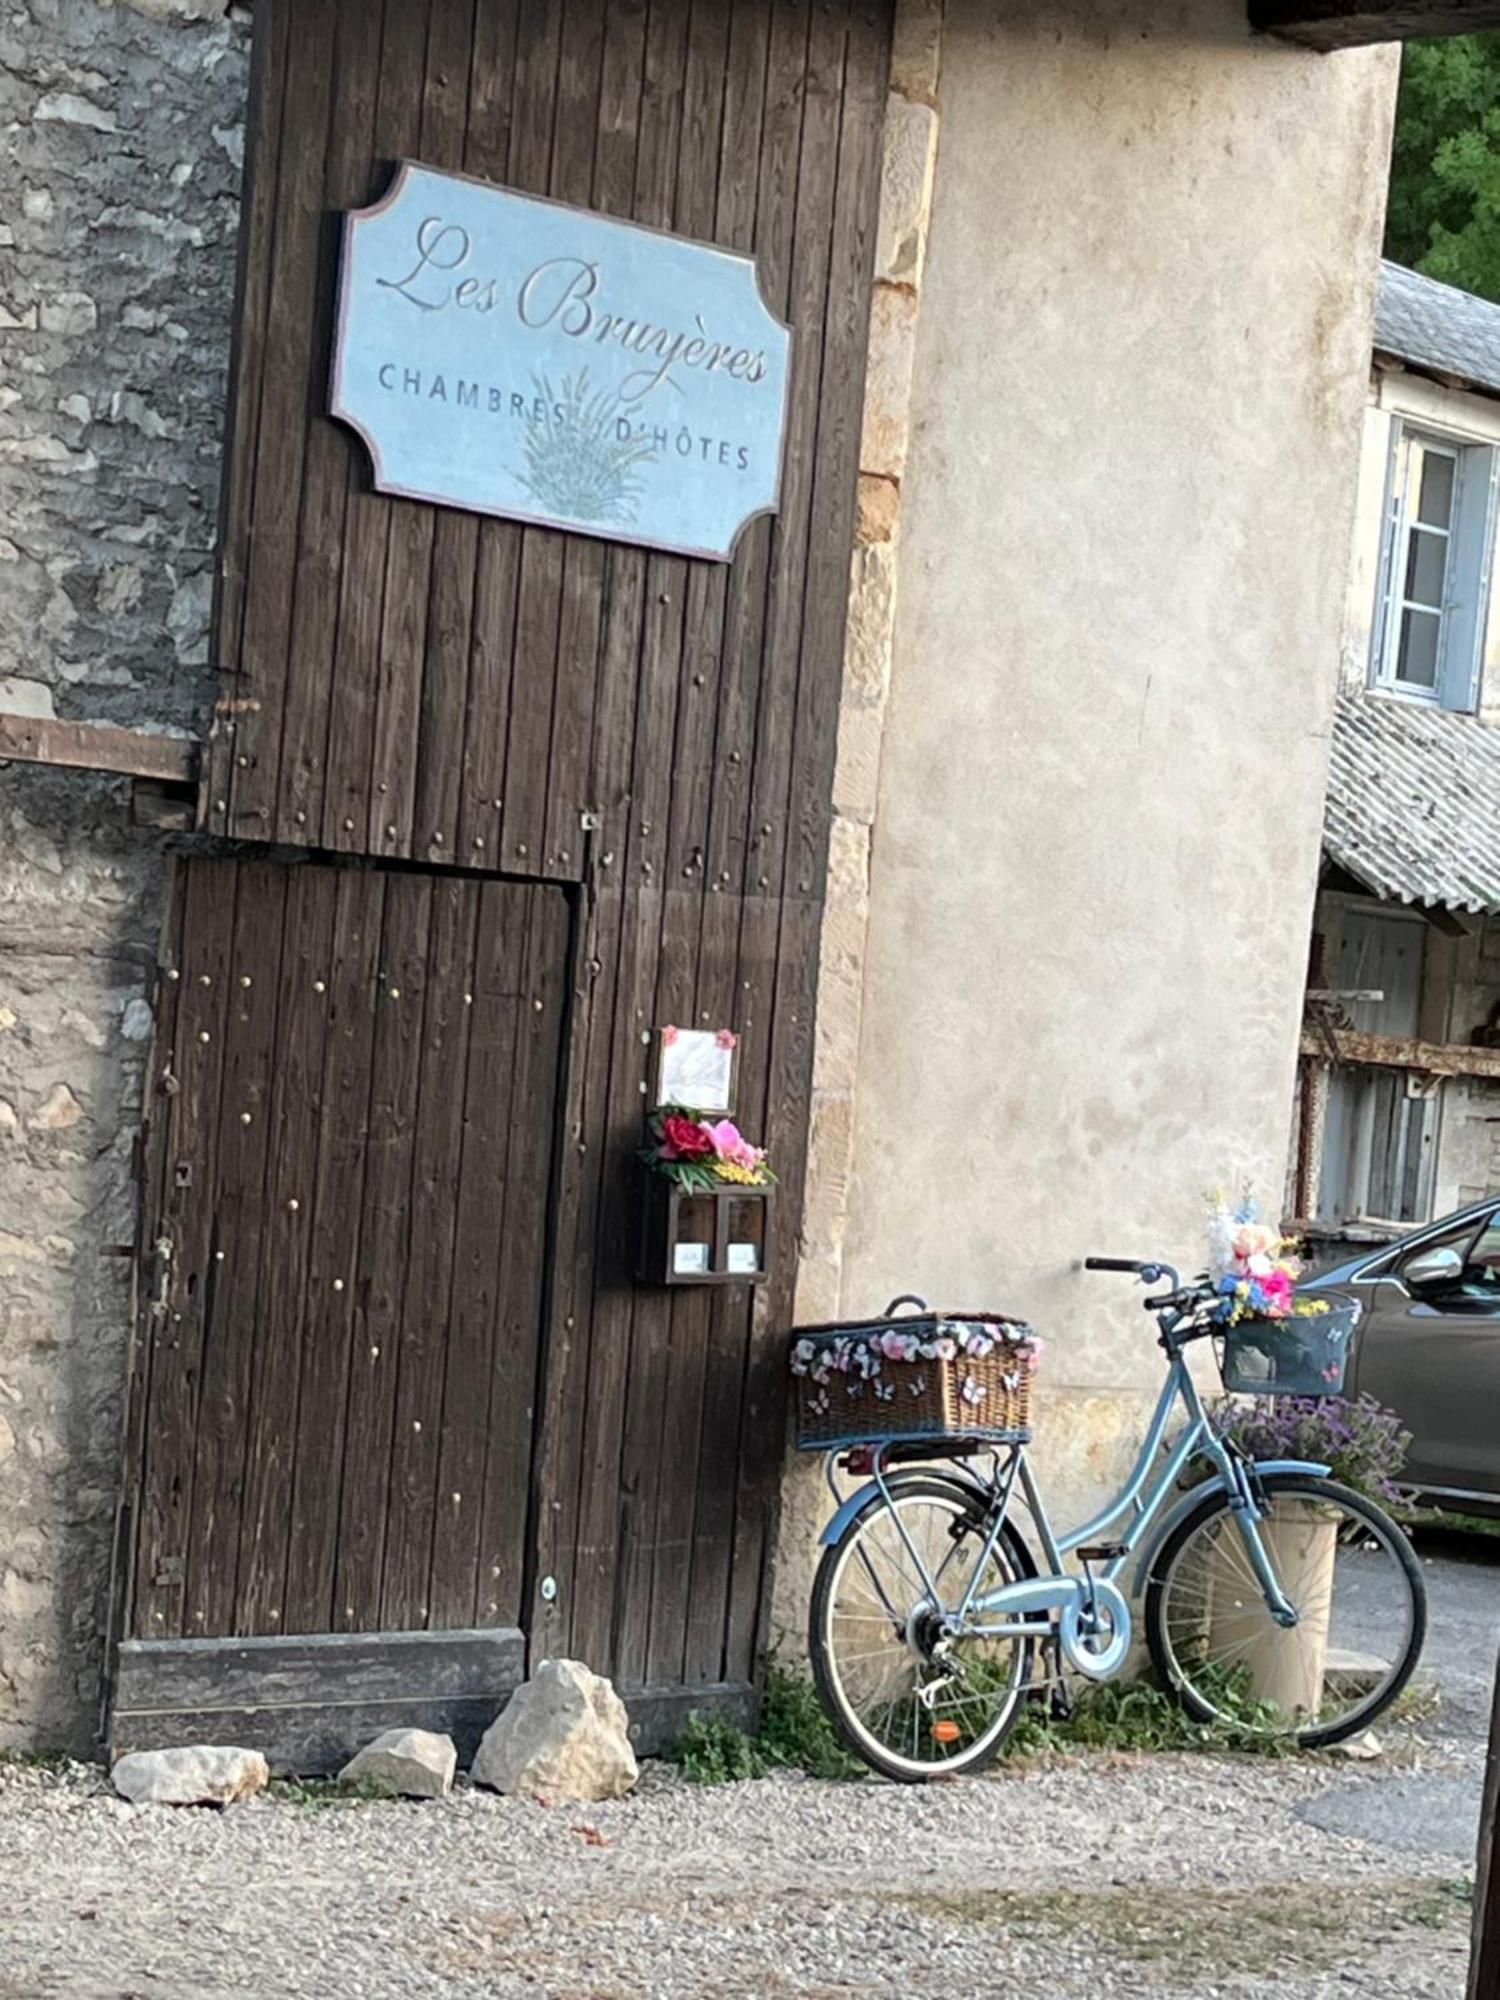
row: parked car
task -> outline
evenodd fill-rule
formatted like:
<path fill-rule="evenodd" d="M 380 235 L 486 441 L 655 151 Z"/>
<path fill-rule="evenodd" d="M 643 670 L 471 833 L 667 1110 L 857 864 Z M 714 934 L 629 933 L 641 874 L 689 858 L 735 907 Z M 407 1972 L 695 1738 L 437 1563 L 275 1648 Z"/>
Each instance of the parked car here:
<path fill-rule="evenodd" d="M 1345 1392 L 1352 1397 L 1367 1392 L 1397 1412 L 1413 1437 L 1404 1481 L 1423 1497 L 1457 1511 L 1500 1515 L 1500 1198 L 1499 1194 L 1385 1244 L 1338 1262 L 1324 1261 L 1307 1270 L 1303 1289 L 1342 1292 L 1359 1300 L 1364 1308 L 1353 1345 Z"/>

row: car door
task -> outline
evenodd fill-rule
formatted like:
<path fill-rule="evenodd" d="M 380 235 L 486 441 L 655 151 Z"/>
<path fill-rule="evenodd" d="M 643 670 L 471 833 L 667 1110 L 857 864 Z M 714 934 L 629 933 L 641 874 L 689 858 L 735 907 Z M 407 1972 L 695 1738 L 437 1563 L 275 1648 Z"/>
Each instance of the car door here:
<path fill-rule="evenodd" d="M 1371 1283 L 1356 1348 L 1353 1387 L 1395 1410 L 1413 1435 L 1405 1478 L 1433 1494 L 1500 1499 L 1500 1211 L 1471 1216 L 1448 1236 L 1427 1239 L 1393 1261 L 1387 1272 Z M 1438 1286 L 1406 1282 L 1405 1270 L 1440 1244 L 1451 1246 L 1463 1260 L 1458 1274 Z"/>

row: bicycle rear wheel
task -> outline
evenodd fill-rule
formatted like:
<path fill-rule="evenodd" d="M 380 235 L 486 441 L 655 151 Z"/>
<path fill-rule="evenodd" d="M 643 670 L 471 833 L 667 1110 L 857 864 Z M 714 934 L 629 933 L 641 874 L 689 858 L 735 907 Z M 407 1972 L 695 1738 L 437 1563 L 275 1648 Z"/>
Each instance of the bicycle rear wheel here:
<path fill-rule="evenodd" d="M 1035 1566 L 1021 1536 L 1008 1521 L 987 1556 L 983 1505 L 958 1482 L 937 1476 L 899 1476 L 890 1483 L 890 1505 L 876 1491 L 820 1561 L 810 1607 L 809 1650 L 816 1686 L 836 1731 L 847 1748 L 877 1771 L 899 1782 L 916 1783 L 978 1769 L 993 1759 L 1013 1726 L 1031 1681 L 1032 1642 L 1029 1638 L 941 1637 L 940 1614 L 956 1610 L 979 1571 L 979 1591 L 992 1590 L 1034 1573 Z"/>
<path fill-rule="evenodd" d="M 1415 1667 L 1426 1632 L 1425 1585 L 1406 1537 L 1384 1510 L 1347 1486 L 1307 1475 L 1267 1473 L 1262 1480 L 1268 1507 L 1259 1529 L 1283 1592 L 1299 1613 L 1295 1627 L 1278 1626 L 1267 1606 L 1236 1516 L 1222 1490 L 1209 1494 L 1172 1532 L 1152 1563 L 1145 1608 L 1147 1641 L 1157 1672 L 1185 1709 L 1199 1721 L 1232 1725 L 1237 1731 L 1312 1747 L 1337 1743 L 1369 1725 L 1396 1700 Z"/>

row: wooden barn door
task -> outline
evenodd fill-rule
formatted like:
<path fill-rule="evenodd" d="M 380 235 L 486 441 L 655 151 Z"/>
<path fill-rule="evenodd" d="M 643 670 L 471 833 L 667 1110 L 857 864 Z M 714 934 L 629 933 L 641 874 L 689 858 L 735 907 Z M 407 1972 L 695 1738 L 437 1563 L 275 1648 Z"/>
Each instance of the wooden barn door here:
<path fill-rule="evenodd" d="M 389 1720 L 472 1730 L 523 1672 L 520 1627 L 569 924 L 562 888 L 345 866 L 199 858 L 179 866 L 163 967 L 147 1171 L 146 1267 L 135 1362 L 124 1625 L 112 1735 L 118 1748 L 194 1736 L 268 1744 L 283 1762 L 323 1766 Z"/>
<path fill-rule="evenodd" d="M 323 1109 L 319 1143 L 330 1195 L 290 1187 L 261 1123 L 239 1126 L 242 1068 L 301 1144 L 302 1074 L 253 1039 L 313 1037 L 303 1068 L 327 1055 L 290 987 L 286 1028 L 230 1023 L 225 1041 L 190 967 L 171 1036 L 184 1079 L 158 1201 L 175 1248 L 167 1286 L 186 1331 L 145 1400 L 166 1441 L 146 1451 L 133 1633 L 273 1632 L 325 1618 L 328 1633 L 494 1619 L 524 1628 L 534 1652 L 580 1658 L 617 1680 L 645 1745 L 709 1702 L 751 1707 L 767 1630 L 766 1583 L 784 1449 L 784 1334 L 792 1313 L 893 11 L 879 0 L 257 0 L 238 309 L 213 639 L 222 682 L 199 813 L 205 834 L 372 865 L 443 870 L 443 887 L 383 875 L 382 946 L 360 929 L 357 948 L 391 970 L 393 932 L 438 992 L 439 909 L 526 909 L 527 934 L 565 899 L 576 920 L 553 1198 L 504 1256 L 550 1256 L 540 1382 L 530 1325 L 492 1393 L 502 1412 L 538 1405 L 523 1603 L 515 1600 L 516 1548 L 495 1533 L 471 1472 L 451 1473 L 428 1427 L 439 1368 L 467 1424 L 480 1358 L 424 1307 L 451 1285 L 453 1325 L 479 1275 L 442 1237 L 441 1201 L 408 1222 L 400 1189 L 469 1181 L 469 1133 L 455 1162 L 457 1074 L 409 1021 L 413 975 L 362 1019 L 371 1063 L 367 1143 Z M 366 446 L 327 410 L 342 215 L 383 196 L 403 157 L 754 256 L 762 298 L 793 332 L 780 509 L 748 523 L 728 564 L 468 513 L 373 490 Z M 635 1283 L 634 1238 L 653 1029 L 673 1023 L 729 1028 L 739 1038 L 737 1117 L 776 1162 L 780 1251 L 760 1287 L 672 1288 Z M 341 1426 L 310 1430 L 294 1357 L 323 1359 L 324 1324 L 346 1345 L 327 1361 L 347 1390 Z M 242 969 L 207 881 L 237 879 L 224 864 L 188 894 L 187 943 L 220 937 L 208 976 Z M 468 1116 L 539 1147 L 536 1117 L 470 1090 Z M 247 1346 L 204 1336 L 226 1286 L 260 1370 L 241 1380 Z M 474 1559 L 474 1589 L 422 1556 L 427 1536 Z M 302 1528 L 309 1491 L 339 1519 L 332 1553 Z M 205 1030 L 210 1098 L 199 1102 L 186 1060 Z M 295 901 L 283 917 L 283 966 L 310 918 Z M 505 1265 L 495 1278 L 537 1297 L 538 1270 Z M 327 1198 L 359 1209 L 327 1244 Z M 240 1194 L 242 1176 L 271 1192 L 254 1208 Z M 459 1201 L 456 1241 L 482 1225 Z M 337 1263 L 355 1228 L 361 1269 Z"/>

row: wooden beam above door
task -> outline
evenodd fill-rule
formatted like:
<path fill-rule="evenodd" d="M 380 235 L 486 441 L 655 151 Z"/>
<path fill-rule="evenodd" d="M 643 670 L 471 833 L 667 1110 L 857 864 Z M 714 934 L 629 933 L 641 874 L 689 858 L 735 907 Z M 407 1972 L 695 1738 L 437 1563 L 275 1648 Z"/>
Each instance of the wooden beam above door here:
<path fill-rule="evenodd" d="M 1500 26 L 1500 0 L 1404 0 L 1404 4 L 1388 5 L 1355 0 L 1252 0 L 1246 12 L 1252 29 L 1321 53 L 1377 43 L 1467 34 Z"/>

